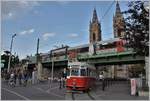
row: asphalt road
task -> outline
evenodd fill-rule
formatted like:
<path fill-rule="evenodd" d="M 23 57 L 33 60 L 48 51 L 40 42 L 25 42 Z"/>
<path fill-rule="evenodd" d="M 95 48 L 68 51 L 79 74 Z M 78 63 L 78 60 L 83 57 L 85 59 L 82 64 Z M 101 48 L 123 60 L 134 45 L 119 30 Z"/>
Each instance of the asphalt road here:
<path fill-rule="evenodd" d="M 1 94 L 1 99 L 4 100 L 65 100 L 65 89 L 63 88 L 64 89 L 59 89 L 59 87 L 58 83 L 53 83 L 50 89 L 50 87 L 49 87 L 47 83 L 38 84 L 34 85 L 30 85 L 32 84 L 26 86 L 26 87 L 21 86 L 17 86 L 13 88 L 8 85 L 7 83 L 2 81 Z"/>
<path fill-rule="evenodd" d="M 67 92 L 65 88 L 59 89 L 59 83 L 53 83 L 50 87 L 47 82 L 43 83 L 35 84 L 36 85 L 29 84 L 25 87 L 21 86 L 18 86 L 13 88 L 9 86 L 6 82 L 2 81 L 1 92 L 1 99 L 4 100 L 146 100 L 150 99 L 148 97 L 132 96 L 130 94 L 130 88 L 128 83 L 123 81 L 124 82 L 115 82 L 114 84 L 110 85 L 105 88 L 105 91 L 102 91 L 101 83 L 99 82 L 88 92 L 85 93 L 81 92 Z"/>

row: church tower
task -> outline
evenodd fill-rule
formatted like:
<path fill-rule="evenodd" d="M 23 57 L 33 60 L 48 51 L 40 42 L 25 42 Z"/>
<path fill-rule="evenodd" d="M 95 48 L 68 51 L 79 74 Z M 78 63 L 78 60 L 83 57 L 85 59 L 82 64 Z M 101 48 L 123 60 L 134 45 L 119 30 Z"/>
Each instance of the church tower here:
<path fill-rule="evenodd" d="M 101 26 L 98 20 L 97 13 L 96 14 L 96 9 L 94 8 L 92 21 L 90 21 L 90 25 L 89 28 L 90 26 L 89 31 L 90 35 L 89 36 L 89 41 L 90 43 L 94 43 L 98 41 L 101 41 Z"/>
<path fill-rule="evenodd" d="M 121 12 L 120 7 L 118 1 L 117 1 L 116 5 L 116 9 L 115 16 L 113 16 L 113 26 L 114 36 L 115 38 L 119 37 L 123 37 L 125 33 L 125 24 L 123 16 Z"/>

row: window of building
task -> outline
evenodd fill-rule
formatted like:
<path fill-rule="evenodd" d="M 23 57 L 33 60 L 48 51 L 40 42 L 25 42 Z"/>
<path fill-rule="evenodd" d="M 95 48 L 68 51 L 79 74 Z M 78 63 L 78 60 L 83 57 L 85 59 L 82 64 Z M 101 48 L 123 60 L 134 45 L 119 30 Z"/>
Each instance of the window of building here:
<path fill-rule="evenodd" d="M 95 33 L 93 33 L 93 41 L 95 41 L 96 37 Z"/>

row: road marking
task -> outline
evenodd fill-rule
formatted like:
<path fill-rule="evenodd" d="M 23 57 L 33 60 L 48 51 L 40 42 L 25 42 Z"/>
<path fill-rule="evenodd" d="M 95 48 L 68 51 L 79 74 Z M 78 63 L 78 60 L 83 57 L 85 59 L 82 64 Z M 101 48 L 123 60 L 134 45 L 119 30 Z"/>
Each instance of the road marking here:
<path fill-rule="evenodd" d="M 63 96 L 58 95 L 54 93 L 52 93 L 48 91 L 46 91 L 40 88 L 35 88 L 41 91 L 46 93 L 51 94 L 58 97 L 63 98 Z"/>
<path fill-rule="evenodd" d="M 20 97 L 26 100 L 31 100 L 26 97 L 15 92 L 5 88 L 2 88 L 2 89 L 7 91 Z"/>
<path fill-rule="evenodd" d="M 51 90 L 59 88 L 59 86 L 55 86 L 57 87 L 50 88 L 45 92 L 47 92 Z"/>

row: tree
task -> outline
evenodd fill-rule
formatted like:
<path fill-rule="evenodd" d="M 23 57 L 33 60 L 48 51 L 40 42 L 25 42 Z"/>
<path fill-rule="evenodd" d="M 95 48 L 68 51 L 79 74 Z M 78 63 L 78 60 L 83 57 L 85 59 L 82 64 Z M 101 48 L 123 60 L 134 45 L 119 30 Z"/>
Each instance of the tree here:
<path fill-rule="evenodd" d="M 128 10 L 123 12 L 125 14 L 126 18 L 125 17 L 126 29 L 126 36 L 123 38 L 125 38 L 127 42 L 126 46 L 128 47 L 132 47 L 137 53 L 141 55 L 144 55 L 148 56 L 149 54 L 149 45 L 148 47 L 149 41 L 149 9 L 146 9 L 144 4 L 149 2 L 147 1 L 132 1 L 128 3 L 128 4 L 129 9 Z"/>
<path fill-rule="evenodd" d="M 18 56 L 13 56 L 11 62 L 12 60 L 11 64 L 12 62 L 12 66 L 18 65 L 19 63 L 19 56 L 17 55 Z"/>
<path fill-rule="evenodd" d="M 8 67 L 9 55 L 9 51 L 5 51 L 7 52 L 3 51 L 6 52 L 2 55 L 1 56 L 1 60 L 4 60 L 3 64 L 4 62 L 4 68 L 7 68 Z"/>
<path fill-rule="evenodd" d="M 4 68 L 8 68 L 8 64 L 10 53 L 9 51 L 4 51 L 4 54 L 1 55 L 1 59 L 5 61 L 4 64 Z M 12 55 L 11 60 L 11 67 L 13 67 L 18 64 L 19 64 L 19 57 L 14 55 Z"/>

